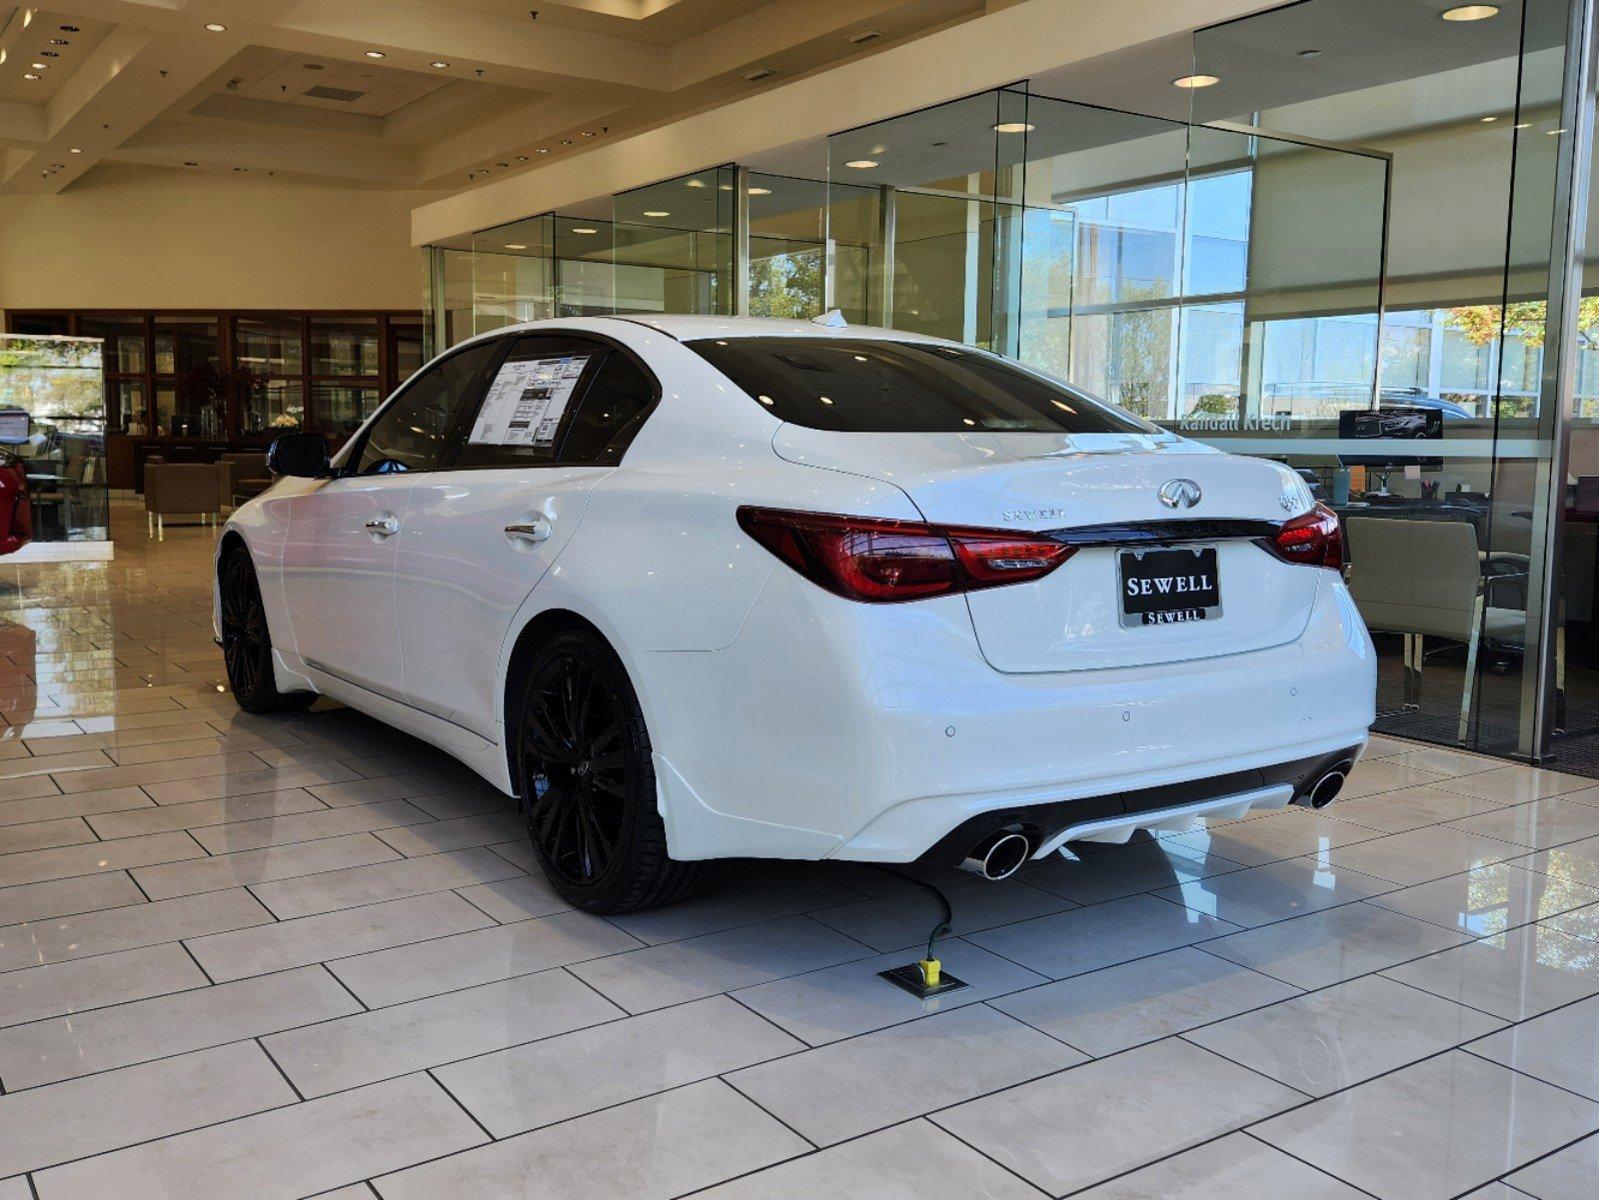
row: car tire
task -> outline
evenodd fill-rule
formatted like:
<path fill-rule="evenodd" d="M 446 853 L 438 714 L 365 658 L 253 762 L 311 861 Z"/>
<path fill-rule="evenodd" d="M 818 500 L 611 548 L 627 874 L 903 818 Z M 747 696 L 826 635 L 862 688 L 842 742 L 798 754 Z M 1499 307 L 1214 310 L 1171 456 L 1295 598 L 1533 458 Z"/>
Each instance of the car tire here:
<path fill-rule="evenodd" d="M 249 551 L 240 546 L 228 552 L 218 575 L 222 640 L 225 668 L 232 693 L 241 710 L 255 715 L 304 710 L 318 698 L 315 692 L 280 692 L 276 686 L 272 656 L 272 645 L 263 600 Z"/>
<path fill-rule="evenodd" d="M 523 677 L 515 710 L 517 782 L 532 848 L 552 886 L 575 908 L 596 913 L 626 913 L 670 903 L 690 895 L 704 879 L 701 864 L 675 861 L 668 856 L 665 827 L 658 809 L 651 746 L 642 710 L 622 662 L 601 639 L 583 630 L 557 633 L 537 649 Z"/>

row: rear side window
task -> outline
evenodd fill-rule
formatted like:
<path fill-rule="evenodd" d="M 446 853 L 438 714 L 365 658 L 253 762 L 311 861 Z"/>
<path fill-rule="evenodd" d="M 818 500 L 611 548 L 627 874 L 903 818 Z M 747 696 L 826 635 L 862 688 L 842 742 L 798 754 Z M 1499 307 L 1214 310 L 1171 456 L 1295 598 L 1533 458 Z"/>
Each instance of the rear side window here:
<path fill-rule="evenodd" d="M 985 352 L 963 347 L 870 339 L 753 337 L 697 340 L 685 343 L 782 420 L 811 428 L 841 432 L 942 432 L 1153 433 L 1159 428 Z"/>
<path fill-rule="evenodd" d="M 483 370 L 503 350 L 500 343 L 492 341 L 472 346 L 430 367 L 387 406 L 370 428 L 355 471 L 362 475 L 399 471 L 433 470 L 437 466 L 462 407 L 475 399 Z"/>
<path fill-rule="evenodd" d="M 529 335 L 517 339 L 482 391 L 482 398 L 467 418 L 451 469 L 533 466 L 552 464 L 579 401 L 609 349 L 605 345 L 563 335 Z"/>
<path fill-rule="evenodd" d="M 656 402 L 659 390 L 653 380 L 624 353 L 612 349 L 604 360 L 586 391 L 561 448 L 561 462 L 575 464 L 616 465 Z"/>

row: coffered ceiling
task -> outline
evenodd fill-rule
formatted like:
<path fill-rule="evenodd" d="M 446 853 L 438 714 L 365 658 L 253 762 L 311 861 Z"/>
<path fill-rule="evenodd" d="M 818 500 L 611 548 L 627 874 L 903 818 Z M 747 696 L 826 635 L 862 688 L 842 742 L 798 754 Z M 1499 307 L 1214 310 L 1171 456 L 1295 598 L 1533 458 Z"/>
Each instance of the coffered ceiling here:
<path fill-rule="evenodd" d="M 460 190 L 551 162 L 974 16 L 1013 0 L 72 0 L 59 8 L 0 3 L 0 191 L 59 193 L 104 163 L 139 163 L 181 171 L 256 172 L 374 188 Z"/>

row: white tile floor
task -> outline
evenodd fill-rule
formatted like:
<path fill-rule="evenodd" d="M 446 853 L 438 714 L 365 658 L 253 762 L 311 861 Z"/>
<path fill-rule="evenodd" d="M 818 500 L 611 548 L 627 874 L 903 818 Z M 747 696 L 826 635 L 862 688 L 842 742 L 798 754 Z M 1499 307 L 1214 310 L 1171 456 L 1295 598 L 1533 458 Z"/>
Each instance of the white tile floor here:
<path fill-rule="evenodd" d="M 226 696 L 208 626 L 209 532 L 178 529 L 148 543 L 135 510 L 119 509 L 116 563 L 0 569 L 0 1200 L 233 1200 L 505 1198 L 962 1198 L 1433 1198 L 1592 1200 L 1599 1191 L 1599 789 L 1591 780 L 1377 738 L 1346 799 L 1320 815 L 1290 811 L 1055 860 L 997 887 L 938 870 L 957 913 L 945 966 L 972 986 L 924 1006 L 875 974 L 910 958 L 937 914 L 926 891 L 863 866 L 731 865 L 702 897 L 667 910 L 606 921 L 568 910 L 535 873 L 509 804 L 443 756 L 340 708 L 269 720 L 241 716 Z"/>

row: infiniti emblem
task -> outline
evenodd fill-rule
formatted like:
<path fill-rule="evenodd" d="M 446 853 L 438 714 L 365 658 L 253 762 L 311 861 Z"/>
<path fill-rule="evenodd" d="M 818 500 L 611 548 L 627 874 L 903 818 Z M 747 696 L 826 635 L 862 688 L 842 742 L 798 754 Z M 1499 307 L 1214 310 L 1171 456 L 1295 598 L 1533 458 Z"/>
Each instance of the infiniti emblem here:
<path fill-rule="evenodd" d="M 1202 495 L 1201 489 L 1197 483 L 1188 479 L 1171 479 L 1161 486 L 1158 493 L 1160 502 L 1166 507 L 1174 509 L 1181 508 L 1191 508 L 1198 504 Z"/>

